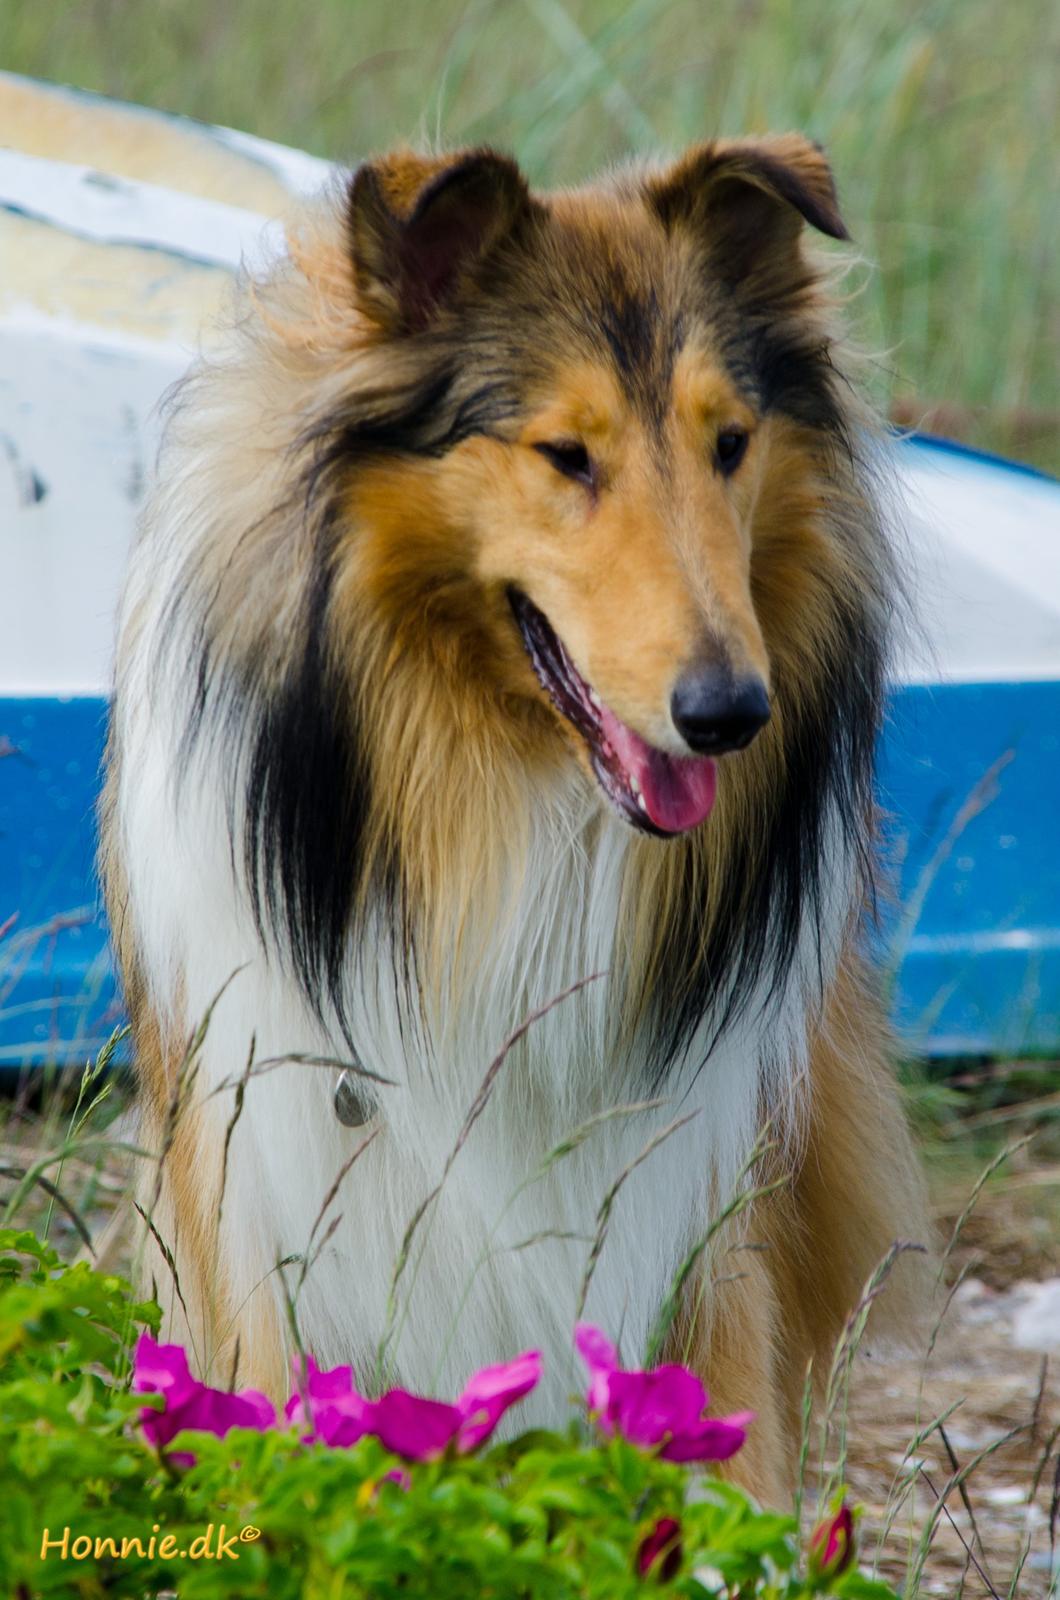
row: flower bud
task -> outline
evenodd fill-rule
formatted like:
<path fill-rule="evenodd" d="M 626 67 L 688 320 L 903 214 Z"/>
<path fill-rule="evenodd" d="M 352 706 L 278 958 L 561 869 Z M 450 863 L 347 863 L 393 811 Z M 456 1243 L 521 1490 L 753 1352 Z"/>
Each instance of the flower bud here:
<path fill-rule="evenodd" d="M 854 1518 L 850 1507 L 844 1502 L 835 1514 L 821 1521 L 810 1536 L 808 1551 L 808 1569 L 812 1579 L 832 1579 L 844 1573 L 851 1565 L 855 1556 Z"/>
<path fill-rule="evenodd" d="M 662 1517 L 657 1520 L 654 1526 L 639 1545 L 636 1557 L 636 1571 L 638 1576 L 645 1577 L 653 1573 L 659 1583 L 668 1583 L 675 1577 L 680 1567 L 683 1553 L 680 1536 L 680 1522 L 672 1517 Z"/>

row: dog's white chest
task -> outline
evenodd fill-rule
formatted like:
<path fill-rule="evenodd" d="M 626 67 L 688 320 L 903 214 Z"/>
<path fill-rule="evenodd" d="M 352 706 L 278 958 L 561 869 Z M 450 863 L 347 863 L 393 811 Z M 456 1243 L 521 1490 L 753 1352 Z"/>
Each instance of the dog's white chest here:
<path fill-rule="evenodd" d="M 577 1380 L 570 1335 L 579 1313 L 597 1321 L 638 1357 L 682 1257 L 704 1228 L 712 1205 L 727 1197 L 754 1140 L 761 1103 L 764 1051 L 761 1026 L 731 1029 L 697 1074 L 689 1067 L 652 1096 L 646 1061 L 614 1058 L 606 977 L 587 983 L 531 1025 L 484 1086 L 491 1063 L 518 1022 L 582 978 L 610 968 L 624 835 L 617 823 L 597 855 L 552 859 L 461 984 L 463 1003 L 437 1020 L 429 1041 L 410 1024 L 384 941 L 359 967 L 351 999 L 351 1026 L 363 1064 L 394 1082 L 375 1091 L 379 1110 L 366 1128 L 344 1126 L 334 1112 L 337 1069 L 300 1063 L 277 1067 L 252 1078 L 229 1155 L 222 1254 L 235 1266 L 234 1300 L 277 1292 L 276 1262 L 295 1254 L 312 1259 L 296 1305 L 302 1338 L 320 1362 L 352 1361 L 367 1383 L 380 1371 L 418 1387 L 454 1394 L 474 1368 L 532 1346 L 547 1349 L 549 1379 L 534 1403 L 541 1419 L 554 1414 Z M 339 1055 L 343 1045 L 321 1033 L 294 992 L 248 943 L 249 962 L 219 1004 L 204 1050 L 204 1077 L 217 1083 L 245 1058 L 252 1033 L 259 1060 L 294 1053 Z M 801 1059 L 802 1007 L 789 1002 L 769 1031 L 783 1033 L 792 1066 Z M 345 1162 L 369 1133 L 376 1134 L 347 1173 L 323 1216 L 320 1210 Z M 218 1133 L 231 1096 L 216 1101 Z"/>
<path fill-rule="evenodd" d="M 473 1368 L 535 1345 L 548 1353 L 548 1380 L 534 1400 L 538 1417 L 556 1416 L 577 1377 L 570 1337 L 579 1310 L 620 1339 L 627 1356 L 639 1356 L 675 1270 L 718 1199 L 725 1200 L 754 1142 L 771 1063 L 781 1063 L 784 1083 L 797 1079 L 805 1059 L 806 989 L 797 971 L 780 1010 L 730 1027 L 697 1074 L 690 1069 L 708 1041 L 696 1041 L 687 1070 L 666 1080 L 661 1104 L 633 1112 L 622 1109 L 653 1096 L 648 1062 L 614 1052 L 611 995 L 604 977 L 556 1005 L 507 1056 L 474 1123 L 467 1121 L 491 1061 L 519 1021 L 581 979 L 611 969 L 628 833 L 617 820 L 591 830 L 569 809 L 542 812 L 506 915 L 494 920 L 452 986 L 459 1000 L 431 1013 L 425 1034 L 410 1024 L 389 940 L 369 940 L 351 966 L 350 1027 L 363 1063 L 394 1082 L 380 1093 L 375 1137 L 322 1208 L 346 1162 L 368 1130 L 343 1126 L 333 1111 L 338 1068 L 299 1062 L 254 1072 L 229 1147 L 219 1249 L 231 1305 L 240 1309 L 244 1359 L 252 1364 L 256 1304 L 280 1295 L 279 1261 L 306 1254 L 312 1260 L 296 1302 L 302 1340 L 323 1364 L 351 1359 L 368 1383 L 385 1340 L 387 1376 L 444 1394 L 457 1391 Z M 166 732 L 157 720 L 138 729 L 141 758 L 124 797 L 127 842 L 138 878 L 141 946 L 156 1008 L 190 1027 L 217 1001 L 202 1049 L 200 1088 L 208 1100 L 204 1187 L 219 1173 L 238 1080 L 253 1042 L 258 1063 L 294 1055 L 341 1057 L 342 1038 L 315 1019 L 277 950 L 265 950 L 238 884 L 218 781 L 187 783 L 179 810 L 165 811 Z M 409 1224 L 440 1182 L 409 1242 Z M 664 1128 L 690 1117 L 645 1156 Z M 803 970 L 817 961 L 811 939 Z"/>

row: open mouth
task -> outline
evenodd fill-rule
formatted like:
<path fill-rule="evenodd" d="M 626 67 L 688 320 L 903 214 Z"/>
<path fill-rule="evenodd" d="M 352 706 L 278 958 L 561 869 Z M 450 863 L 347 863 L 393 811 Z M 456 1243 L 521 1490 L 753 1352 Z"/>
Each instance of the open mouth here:
<path fill-rule="evenodd" d="M 606 797 L 623 818 L 643 831 L 665 838 L 685 833 L 705 820 L 714 806 L 718 773 L 713 757 L 675 757 L 652 747 L 610 710 L 580 674 L 545 615 L 520 590 L 509 589 L 509 599 L 534 671 L 556 710 L 571 723 L 586 743 L 593 771 Z"/>

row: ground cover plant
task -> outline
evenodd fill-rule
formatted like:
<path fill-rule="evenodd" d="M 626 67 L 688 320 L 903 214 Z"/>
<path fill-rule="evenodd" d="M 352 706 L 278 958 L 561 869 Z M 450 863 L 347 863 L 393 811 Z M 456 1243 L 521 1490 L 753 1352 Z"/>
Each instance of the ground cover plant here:
<path fill-rule="evenodd" d="M 536 1432 L 490 1447 L 494 1427 L 541 1376 L 535 1352 L 475 1375 L 454 1405 L 392 1389 L 372 1402 L 356 1393 L 349 1367 L 321 1373 L 307 1357 L 285 1418 L 263 1396 L 212 1388 L 192 1378 L 183 1349 L 153 1339 L 161 1313 L 153 1301 L 137 1302 L 121 1278 L 67 1264 L 31 1231 L 0 1230 L 0 1443 L 6 1465 L 0 1507 L 0 1568 L 5 1592 L 19 1596 L 178 1593 L 182 1596 L 619 1596 L 663 1588 L 677 1594 L 793 1599 L 821 1593 L 884 1600 L 894 1592 L 856 1569 L 854 1515 L 840 1497 L 800 1551 L 795 1518 L 757 1508 L 744 1494 L 691 1466 L 725 1460 L 740 1448 L 752 1418 L 707 1418 L 702 1385 L 683 1368 L 626 1371 L 600 1330 L 582 1327 L 577 1335 L 590 1377 L 585 1421 L 557 1434 Z"/>

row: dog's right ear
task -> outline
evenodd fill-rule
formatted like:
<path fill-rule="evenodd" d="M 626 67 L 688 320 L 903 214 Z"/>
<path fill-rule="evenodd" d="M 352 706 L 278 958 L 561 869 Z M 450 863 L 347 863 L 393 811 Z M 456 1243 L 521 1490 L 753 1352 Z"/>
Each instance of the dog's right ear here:
<path fill-rule="evenodd" d="M 716 270 L 735 287 L 748 281 L 784 285 L 797 258 L 799 238 L 804 222 L 836 240 L 850 238 L 839 210 L 831 167 L 821 148 L 797 133 L 739 140 L 720 140 L 699 145 L 646 184 L 647 197 L 669 232 L 682 227 L 697 236 L 710 253 Z"/>
<path fill-rule="evenodd" d="M 389 332 L 422 330 L 452 297 L 462 279 L 510 232 L 532 204 L 525 179 L 513 159 L 486 148 L 434 159 L 405 151 L 360 166 L 351 182 L 348 204 L 348 222 L 356 291 L 363 310 Z"/>

